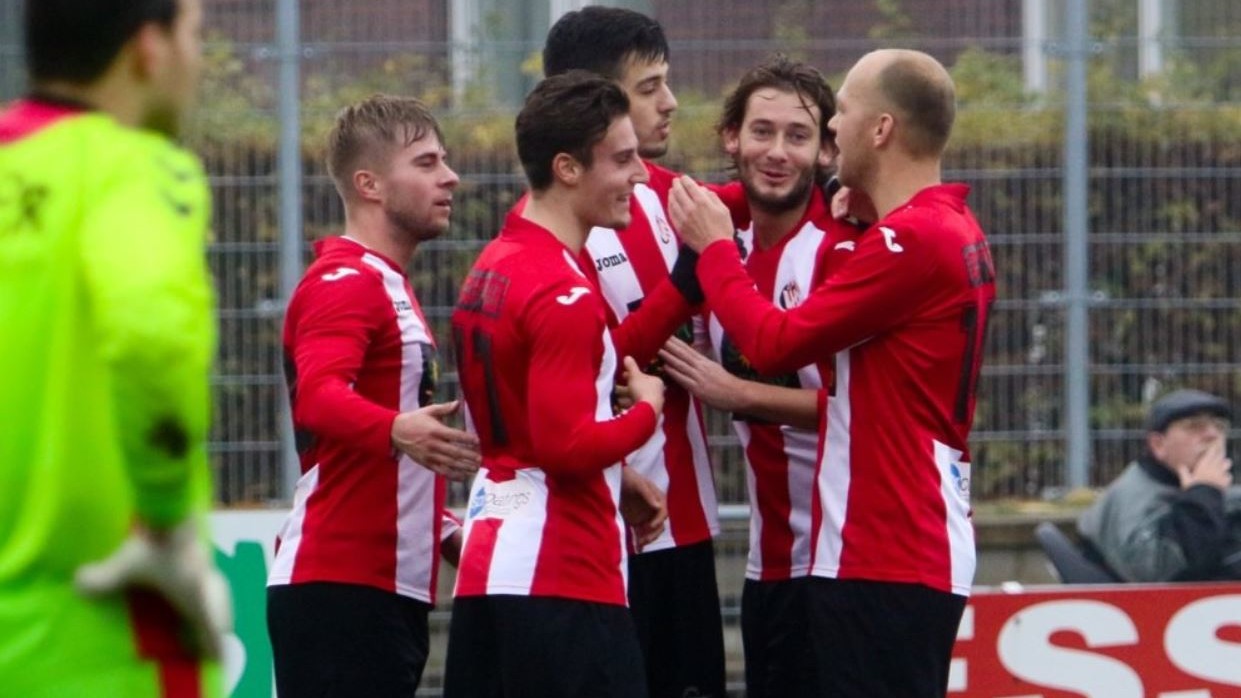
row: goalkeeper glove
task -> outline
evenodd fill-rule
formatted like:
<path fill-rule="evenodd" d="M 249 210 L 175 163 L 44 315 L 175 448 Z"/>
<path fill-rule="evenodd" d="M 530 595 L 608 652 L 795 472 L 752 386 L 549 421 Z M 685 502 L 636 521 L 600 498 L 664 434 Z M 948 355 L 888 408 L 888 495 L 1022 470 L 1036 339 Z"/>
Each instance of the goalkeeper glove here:
<path fill-rule="evenodd" d="M 197 656 L 217 660 L 222 653 L 223 636 L 232 630 L 232 607 L 227 581 L 211 564 L 208 551 L 198 536 L 196 522 L 188 520 L 166 531 L 153 531 L 137 527 L 108 558 L 81 566 L 75 576 L 75 586 L 84 596 L 97 597 L 119 592 L 131 587 L 140 587 L 152 590 L 165 598 L 187 623 L 192 631 L 192 649 Z"/>

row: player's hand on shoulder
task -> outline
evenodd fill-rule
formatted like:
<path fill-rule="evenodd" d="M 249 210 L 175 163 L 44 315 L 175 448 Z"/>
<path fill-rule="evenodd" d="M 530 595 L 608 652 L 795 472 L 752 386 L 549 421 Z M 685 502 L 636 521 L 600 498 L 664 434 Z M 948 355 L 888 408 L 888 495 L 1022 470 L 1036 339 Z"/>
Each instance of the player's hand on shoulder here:
<path fill-rule="evenodd" d="M 668 204 L 669 217 L 684 243 L 696 252 L 700 252 L 715 241 L 732 238 L 735 232 L 730 211 L 716 195 L 688 177 L 683 175 L 674 181 L 669 193 Z"/>
<path fill-rule="evenodd" d="M 464 480 L 477 471 L 481 461 L 478 439 L 476 435 L 448 426 L 443 421 L 457 412 L 460 406 L 459 400 L 446 403 L 437 403 L 398 415 L 392 424 L 391 437 L 393 447 L 423 466 L 452 480 Z"/>
<path fill-rule="evenodd" d="M 859 228 L 865 228 L 878 220 L 878 214 L 871 199 L 863 192 L 840 185 L 831 192 L 830 205 L 831 213 L 833 218 L 847 222 Z"/>
<path fill-rule="evenodd" d="M 644 373 L 632 357 L 626 356 L 624 360 L 624 378 L 630 397 L 635 404 L 639 402 L 647 402 L 652 406 L 657 414 L 662 411 L 665 387 L 661 378 Z"/>

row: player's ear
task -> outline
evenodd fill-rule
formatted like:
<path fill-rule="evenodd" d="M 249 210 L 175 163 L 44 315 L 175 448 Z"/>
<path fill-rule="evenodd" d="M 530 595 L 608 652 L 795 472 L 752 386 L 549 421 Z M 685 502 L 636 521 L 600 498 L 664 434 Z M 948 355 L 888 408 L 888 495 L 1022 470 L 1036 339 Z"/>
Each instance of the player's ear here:
<path fill-rule="evenodd" d="M 157 79 L 168 69 L 173 49 L 171 33 L 166 28 L 155 22 L 146 22 L 136 32 L 118 55 L 117 60 L 128 61 L 134 77 L 141 82 L 147 82 Z"/>
<path fill-rule="evenodd" d="M 585 167 L 575 158 L 569 154 L 564 152 L 555 154 L 551 166 L 551 170 L 554 177 L 565 184 L 572 186 L 576 185 L 580 180 L 582 175 L 585 171 Z"/>
<path fill-rule="evenodd" d="M 739 152 L 739 130 L 735 128 L 727 127 L 721 131 L 722 142 L 723 148 L 727 155 L 734 156 Z"/>
<path fill-rule="evenodd" d="M 379 178 L 374 172 L 365 169 L 355 170 L 351 179 L 355 194 L 360 200 L 378 202 L 382 200 L 382 184 Z"/>
<path fill-rule="evenodd" d="M 896 118 L 890 113 L 884 112 L 879 114 L 875 122 L 872 133 L 873 145 L 877 148 L 883 147 L 895 141 Z"/>
<path fill-rule="evenodd" d="M 833 165 L 838 153 L 834 140 L 829 139 L 822 142 L 820 148 L 817 160 L 820 168 L 825 169 L 830 169 Z"/>

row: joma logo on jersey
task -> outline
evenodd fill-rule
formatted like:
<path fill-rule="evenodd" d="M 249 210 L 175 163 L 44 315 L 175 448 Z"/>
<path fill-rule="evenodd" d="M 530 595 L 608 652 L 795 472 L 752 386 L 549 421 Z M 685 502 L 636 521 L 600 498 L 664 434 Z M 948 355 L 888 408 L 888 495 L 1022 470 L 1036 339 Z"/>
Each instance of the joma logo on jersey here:
<path fill-rule="evenodd" d="M 412 304 L 408 301 L 403 299 L 394 301 L 394 308 L 398 313 L 403 312 L 407 312 L 412 310 Z"/>
<path fill-rule="evenodd" d="M 595 259 L 596 267 L 597 271 L 602 271 L 606 269 L 630 263 L 627 257 L 623 252 Z"/>

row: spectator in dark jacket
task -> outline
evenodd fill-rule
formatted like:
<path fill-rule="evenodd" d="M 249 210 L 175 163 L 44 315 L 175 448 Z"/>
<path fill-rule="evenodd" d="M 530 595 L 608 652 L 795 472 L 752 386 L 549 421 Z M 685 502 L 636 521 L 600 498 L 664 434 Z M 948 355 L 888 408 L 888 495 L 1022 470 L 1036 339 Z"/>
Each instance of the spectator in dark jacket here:
<path fill-rule="evenodd" d="M 1195 581 L 1241 578 L 1241 486 L 1233 485 L 1232 462 L 1224 452 L 1233 409 L 1219 397 L 1195 390 L 1177 390 L 1158 399 L 1152 406 L 1147 419 L 1147 450 L 1126 468 L 1078 522 L 1078 531 L 1111 569 L 1128 582 Z"/>

